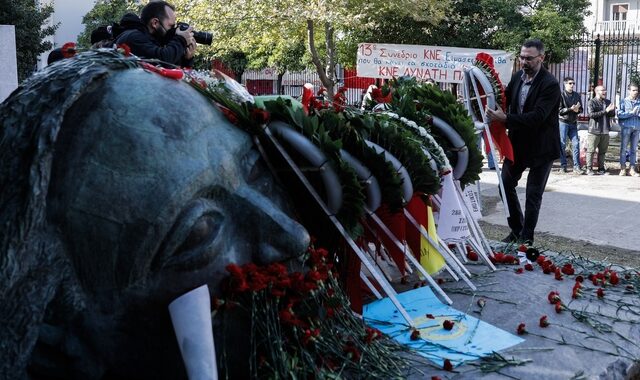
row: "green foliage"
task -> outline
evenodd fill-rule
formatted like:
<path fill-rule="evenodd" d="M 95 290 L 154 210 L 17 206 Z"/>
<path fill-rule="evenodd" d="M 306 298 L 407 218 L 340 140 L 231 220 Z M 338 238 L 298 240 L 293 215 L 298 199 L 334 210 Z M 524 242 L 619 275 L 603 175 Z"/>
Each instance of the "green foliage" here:
<path fill-rule="evenodd" d="M 342 141 L 333 137 L 330 133 L 332 129 L 339 128 L 345 124 L 344 118 L 330 111 L 320 115 L 305 116 L 304 112 L 301 108 L 294 110 L 290 103 L 279 97 L 277 100 L 265 102 L 265 107 L 271 114 L 272 118 L 284 121 L 311 141 L 324 153 L 338 176 L 342 189 L 343 203 L 337 214 L 337 217 L 351 236 L 356 237 L 363 233 L 362 227 L 359 223 L 364 214 L 364 203 L 365 197 L 363 187 L 359 181 L 355 172 L 340 156 L 340 150 L 343 146 Z"/>
<path fill-rule="evenodd" d="M 96 0 L 94 7 L 84 16 L 82 22 L 85 26 L 84 30 L 78 37 L 78 45 L 85 48 L 90 47 L 90 37 L 92 31 L 101 26 L 110 25 L 115 22 L 119 22 L 123 15 L 129 12 L 138 14 L 143 5 L 136 1 L 132 0 Z"/>
<path fill-rule="evenodd" d="M 36 68 L 38 57 L 41 53 L 48 51 L 52 48 L 52 42 L 45 41 L 46 37 L 51 36 L 55 33 L 58 25 L 48 25 L 47 22 L 54 10 L 52 5 L 48 5 L 36 6 L 37 1 L 31 0 L 2 0 L 0 3 L 0 25 L 15 25 L 16 51 L 18 70 L 18 77 L 20 82 L 29 76 Z"/>
<path fill-rule="evenodd" d="M 571 37 L 578 35 L 584 31 L 583 20 L 589 13 L 589 0 L 541 0 L 534 2 L 522 0 L 481 0 L 477 1 L 455 0 L 447 10 L 443 20 L 435 24 L 415 20 L 403 14 L 379 13 L 375 19 L 375 27 L 367 30 L 357 31 L 346 36 L 344 45 L 340 48 L 341 59 L 353 65 L 355 61 L 356 45 L 360 42 L 394 43 L 501 49 L 515 53 L 519 51 L 522 41 L 531 38 L 539 38 L 545 43 L 547 50 L 547 62 L 560 62 L 565 59 L 572 44 Z"/>
<path fill-rule="evenodd" d="M 438 174 L 430 167 L 428 157 L 422 152 L 423 144 L 417 139 L 397 121 L 384 116 L 377 116 L 378 123 L 371 136 L 371 141 L 383 147 L 399 160 L 409 173 L 413 186 L 414 192 L 419 192 L 425 194 L 436 194 L 440 188 L 440 179 Z"/>
<path fill-rule="evenodd" d="M 344 2 L 335 0 L 319 2 L 303 2 L 292 0 L 279 0 L 275 2 L 270 0 L 240 0 L 232 2 L 212 2 L 201 0 L 175 0 L 178 18 L 188 22 L 200 30 L 211 31 L 214 35 L 214 42 L 210 47 L 198 46 L 197 54 L 211 57 L 220 57 L 231 51 L 242 51 L 247 55 L 248 67 L 256 69 L 275 66 L 280 74 L 287 70 L 297 70 L 304 66 L 315 68 L 328 91 L 332 95 L 334 65 L 337 61 L 338 54 L 337 43 L 354 31 L 370 28 L 377 14 L 399 14 L 418 19 L 436 22 L 441 19 L 450 0 L 407 0 L 385 1 L 377 0 Z"/>
<path fill-rule="evenodd" d="M 474 125 L 466 110 L 455 98 L 450 92 L 443 91 L 437 86 L 418 84 L 415 78 L 398 80 L 394 87 L 395 91 L 392 104 L 392 108 L 400 115 L 416 121 L 420 124 L 429 119 L 429 115 L 437 116 L 449 124 L 460 136 L 464 141 L 469 153 L 469 159 L 466 171 L 459 179 L 462 187 L 479 179 L 479 174 L 482 169 L 482 155 L 477 146 L 477 138 Z M 452 166 L 457 162 L 457 153 L 446 137 L 435 128 L 429 128 L 429 133 L 433 135 L 447 155 Z M 403 100 L 403 99 L 412 99 L 411 103 Z"/>
<path fill-rule="evenodd" d="M 235 73 L 236 77 L 235 79 L 239 82 L 241 82 L 241 77 L 245 70 L 247 66 L 248 62 L 247 57 L 245 53 L 240 51 L 230 51 L 220 57 L 221 61 L 230 69 Z"/>

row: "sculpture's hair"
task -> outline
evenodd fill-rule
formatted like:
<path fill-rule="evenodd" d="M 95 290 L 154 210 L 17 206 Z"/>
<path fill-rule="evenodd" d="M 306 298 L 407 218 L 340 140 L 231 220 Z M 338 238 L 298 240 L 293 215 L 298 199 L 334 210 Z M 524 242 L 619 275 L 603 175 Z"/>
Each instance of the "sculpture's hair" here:
<path fill-rule="evenodd" d="M 38 331 L 48 305 L 57 300 L 63 303 L 75 303 L 72 307 L 80 307 L 82 301 L 73 297 L 75 284 L 69 262 L 64 253 L 62 243 L 54 230 L 47 225 L 47 199 L 54 153 L 54 147 L 66 110 L 70 108 L 92 82 L 103 76 L 115 67 L 125 68 L 131 65 L 116 57 L 116 53 L 90 52 L 82 59 L 75 58 L 61 61 L 30 77 L 0 105 L 0 226 L 0 297 L 3 301 L 0 307 L 0 319 L 4 327 L 0 330 L 0 378 L 20 378 L 23 373 L 37 339 Z M 105 63 L 89 65 L 91 59 L 98 60 L 97 54 Z"/>

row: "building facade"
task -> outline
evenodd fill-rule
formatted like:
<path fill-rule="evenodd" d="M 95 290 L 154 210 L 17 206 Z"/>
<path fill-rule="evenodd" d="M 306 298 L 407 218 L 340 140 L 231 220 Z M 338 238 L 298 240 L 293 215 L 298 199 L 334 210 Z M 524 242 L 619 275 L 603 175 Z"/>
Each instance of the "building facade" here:
<path fill-rule="evenodd" d="M 590 33 L 603 34 L 613 32 L 618 32 L 636 34 L 640 34 L 640 0 L 591 0 L 591 15 L 585 18 L 585 26 Z"/>

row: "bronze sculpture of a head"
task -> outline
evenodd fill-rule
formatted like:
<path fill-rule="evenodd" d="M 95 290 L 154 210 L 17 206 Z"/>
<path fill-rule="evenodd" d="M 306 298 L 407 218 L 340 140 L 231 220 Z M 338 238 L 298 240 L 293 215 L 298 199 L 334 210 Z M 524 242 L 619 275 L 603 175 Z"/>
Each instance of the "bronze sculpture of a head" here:
<path fill-rule="evenodd" d="M 96 52 L 58 63 L 30 80 L 0 106 L 0 162 L 0 225 L 4 226 L 0 242 L 1 298 L 11 301 L 0 308 L 1 318 L 12 328 L 2 334 L 2 354 L 7 360 L 0 373 L 28 371 L 32 378 L 184 378 L 183 368 L 167 312 L 167 303 L 184 293 L 206 283 L 215 295 L 225 274 L 226 264 L 265 263 L 287 259 L 302 253 L 309 240 L 306 230 L 285 214 L 286 203 L 253 146 L 251 137 L 228 122 L 219 110 L 187 84 L 149 73 L 110 53 Z"/>

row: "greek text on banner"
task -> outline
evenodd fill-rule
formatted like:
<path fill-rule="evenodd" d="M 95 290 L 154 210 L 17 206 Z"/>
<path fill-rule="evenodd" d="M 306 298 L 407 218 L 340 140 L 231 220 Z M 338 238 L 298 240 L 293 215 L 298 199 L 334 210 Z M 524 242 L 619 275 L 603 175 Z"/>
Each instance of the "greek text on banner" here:
<path fill-rule="evenodd" d="M 358 45 L 357 60 L 357 73 L 358 77 L 387 78 L 409 76 L 424 80 L 430 78 L 438 82 L 449 83 L 463 83 L 463 67 L 472 65 L 478 52 L 484 52 L 491 55 L 494 59 L 495 68 L 504 84 L 508 83 L 511 77 L 512 67 L 512 54 L 499 50 L 494 50 L 438 46 L 362 43 Z"/>

